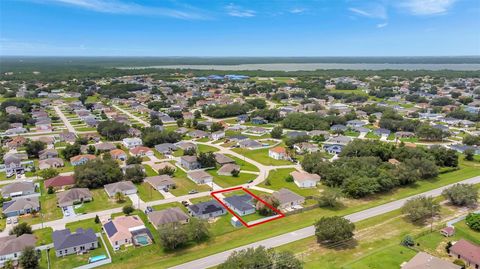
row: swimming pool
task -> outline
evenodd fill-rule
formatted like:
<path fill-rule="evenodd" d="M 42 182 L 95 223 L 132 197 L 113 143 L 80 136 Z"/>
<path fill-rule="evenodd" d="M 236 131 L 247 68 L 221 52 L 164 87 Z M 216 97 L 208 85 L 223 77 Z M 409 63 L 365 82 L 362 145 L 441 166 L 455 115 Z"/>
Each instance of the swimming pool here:
<path fill-rule="evenodd" d="M 106 255 L 97 255 L 99 256 L 90 257 L 89 259 L 89 263 L 92 263 L 97 262 L 108 258 L 107 257 Z"/>
<path fill-rule="evenodd" d="M 140 235 L 135 238 L 137 243 L 140 245 L 148 245 L 149 243 L 148 237 L 143 235 Z"/>

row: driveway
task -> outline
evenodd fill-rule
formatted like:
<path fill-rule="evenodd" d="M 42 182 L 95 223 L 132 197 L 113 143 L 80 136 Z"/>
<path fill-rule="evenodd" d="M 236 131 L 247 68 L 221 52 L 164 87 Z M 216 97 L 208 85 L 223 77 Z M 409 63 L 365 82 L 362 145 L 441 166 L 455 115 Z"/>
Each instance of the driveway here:
<path fill-rule="evenodd" d="M 141 208 L 144 203 L 139 197 L 137 194 L 130 194 L 126 196 L 128 196 L 128 197 L 132 202 L 132 206 L 135 208 L 141 209 Z"/>
<path fill-rule="evenodd" d="M 159 191 L 162 195 L 164 198 L 165 199 L 170 199 L 175 197 L 172 193 L 164 191 L 165 190 L 159 190 Z"/>
<path fill-rule="evenodd" d="M 75 214 L 74 207 L 72 206 L 69 206 L 62 208 L 62 211 L 64 218 L 69 218 L 76 217 L 76 212 Z"/>

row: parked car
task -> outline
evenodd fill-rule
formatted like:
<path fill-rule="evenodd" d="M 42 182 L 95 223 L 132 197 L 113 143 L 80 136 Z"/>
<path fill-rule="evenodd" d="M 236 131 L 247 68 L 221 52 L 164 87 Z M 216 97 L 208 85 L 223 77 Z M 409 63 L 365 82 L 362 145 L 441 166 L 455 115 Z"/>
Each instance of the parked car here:
<path fill-rule="evenodd" d="M 147 206 L 146 209 L 147 212 L 153 212 L 153 208 L 149 206 Z"/>
<path fill-rule="evenodd" d="M 182 201 L 182 203 L 181 201 L 182 205 L 184 205 L 186 207 L 190 204 L 186 201 Z"/>
<path fill-rule="evenodd" d="M 6 222 L 7 224 L 11 224 L 12 223 L 12 219 L 11 218 L 7 218 Z"/>
<path fill-rule="evenodd" d="M 199 192 L 196 190 L 192 190 L 187 193 L 189 194 L 195 194 Z"/>

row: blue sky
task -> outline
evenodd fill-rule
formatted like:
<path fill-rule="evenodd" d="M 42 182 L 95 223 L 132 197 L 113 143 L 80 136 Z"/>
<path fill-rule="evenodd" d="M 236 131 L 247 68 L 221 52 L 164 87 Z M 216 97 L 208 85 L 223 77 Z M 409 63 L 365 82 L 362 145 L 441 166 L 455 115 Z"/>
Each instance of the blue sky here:
<path fill-rule="evenodd" d="M 84 56 L 426 56 L 449 55 L 480 55 L 480 0 L 310 0 L 306 1 L 278 0 L 237 1 L 205 0 L 185 1 L 177 0 L 0 0 L 0 55 Z"/>

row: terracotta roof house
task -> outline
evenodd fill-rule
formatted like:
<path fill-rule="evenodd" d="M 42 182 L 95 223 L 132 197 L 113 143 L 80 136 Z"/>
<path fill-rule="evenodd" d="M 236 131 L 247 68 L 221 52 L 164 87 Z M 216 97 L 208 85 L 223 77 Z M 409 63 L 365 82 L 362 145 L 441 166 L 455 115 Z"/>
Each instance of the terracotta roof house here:
<path fill-rule="evenodd" d="M 159 176 L 155 176 L 147 177 L 144 181 L 150 184 L 154 189 L 167 191 L 171 188 L 175 187 L 175 182 L 170 175 L 159 175 Z"/>
<path fill-rule="evenodd" d="M 134 156 L 153 156 L 154 154 L 154 153 L 150 148 L 143 146 L 137 146 L 131 149 L 130 148 L 130 153 Z"/>
<path fill-rule="evenodd" d="M 84 164 L 90 160 L 92 160 L 96 158 L 96 156 L 91 154 L 85 154 L 81 155 L 78 155 L 70 158 L 70 163 L 74 166 L 76 166 Z"/>
<path fill-rule="evenodd" d="M 3 213 L 8 217 L 17 216 L 31 213 L 35 211 L 37 212 L 40 211 L 40 205 L 38 197 L 31 197 L 27 198 L 20 198 L 6 202 L 4 202 L 3 207 Z"/>
<path fill-rule="evenodd" d="M 277 160 L 284 160 L 288 159 L 288 155 L 286 149 L 283 147 L 276 147 L 269 149 L 269 157 L 274 159 Z"/>
<path fill-rule="evenodd" d="M 235 171 L 240 171 L 240 166 L 236 164 L 228 163 L 224 165 L 219 169 L 218 168 L 217 174 L 219 175 L 230 176 L 232 175 L 232 171 L 237 170 Z"/>
<path fill-rule="evenodd" d="M 71 233 L 70 229 L 57 230 L 52 233 L 52 238 L 56 256 L 59 257 L 68 255 L 73 254 L 80 254 L 85 253 L 91 250 L 98 248 L 98 239 L 94 231 L 90 228 L 86 230 L 78 228 L 75 233 Z"/>
<path fill-rule="evenodd" d="M 115 159 L 119 160 L 124 161 L 128 158 L 126 153 L 123 150 L 119 149 L 114 149 L 109 152 L 113 159 Z"/>
<path fill-rule="evenodd" d="M 187 208 L 190 214 L 191 215 L 198 218 L 203 219 L 215 218 L 216 217 L 227 214 L 227 210 L 218 202 L 215 200 L 211 200 L 209 201 L 203 202 L 195 204 L 189 205 Z"/>
<path fill-rule="evenodd" d="M 172 223 L 176 223 L 183 224 L 188 222 L 190 218 L 187 214 L 177 207 L 172 207 L 174 208 L 169 208 L 164 210 L 156 211 L 151 212 L 147 214 L 147 216 L 149 220 L 157 230 L 159 228 L 163 225 Z"/>
<path fill-rule="evenodd" d="M 64 162 L 63 159 L 59 158 L 47 158 L 49 159 L 39 160 L 39 169 L 42 170 L 50 168 L 55 168 L 62 167 L 64 166 Z"/>
<path fill-rule="evenodd" d="M 54 187 L 52 188 L 59 189 L 67 187 L 72 186 L 75 184 L 75 180 L 73 176 L 74 175 L 70 175 L 64 176 L 59 175 L 57 176 L 44 181 L 45 188 Z"/>
<path fill-rule="evenodd" d="M 471 242 L 464 239 L 461 239 L 453 245 L 450 249 L 450 254 L 455 257 L 455 258 L 464 260 L 467 265 L 477 269 L 478 268 L 480 268 L 480 246 L 472 243 Z"/>
<path fill-rule="evenodd" d="M 15 149 L 24 145 L 27 141 L 25 137 L 21 136 L 17 136 L 17 137 L 12 138 L 12 140 L 6 143 L 7 147 L 11 149 Z"/>
<path fill-rule="evenodd" d="M 305 202 L 305 198 L 293 192 L 288 189 L 283 188 L 278 191 L 277 191 L 272 194 L 274 198 L 276 198 L 279 202 L 279 208 L 284 209 L 290 208 L 296 206 L 302 205 Z"/>
<path fill-rule="evenodd" d="M 454 226 L 447 226 L 440 230 L 440 233 L 446 237 L 450 237 L 454 235 L 455 234 L 455 230 Z"/>
<path fill-rule="evenodd" d="M 104 185 L 104 188 L 109 196 L 110 197 L 114 197 L 117 192 L 123 193 L 125 195 L 133 194 L 137 193 L 137 189 L 135 185 L 130 181 L 121 181 L 113 183 Z"/>
<path fill-rule="evenodd" d="M 87 188 L 73 188 L 71 189 L 57 193 L 57 203 L 59 207 L 71 206 L 78 203 L 84 203 L 82 202 L 92 201 L 93 197 L 93 196 L 89 189 Z"/>
<path fill-rule="evenodd" d="M 301 188 L 311 188 L 316 187 L 316 186 L 320 180 L 320 176 L 316 174 L 313 174 L 305 172 L 294 171 L 289 174 L 293 177 L 293 178 L 296 185 Z"/>
<path fill-rule="evenodd" d="M 401 265 L 401 269 L 429 269 L 427 268 L 436 269 L 460 269 L 461 267 L 450 262 L 436 257 L 424 252 L 419 252 L 409 261 Z"/>
<path fill-rule="evenodd" d="M 20 258 L 22 251 L 27 247 L 35 247 L 37 240 L 34 234 L 24 234 L 18 237 L 14 235 L 10 235 L 5 237 L 0 237 L 0 266 L 4 265 L 5 261 L 9 260 L 16 261 Z"/>
<path fill-rule="evenodd" d="M 1 192 L 3 198 L 11 198 L 29 195 L 35 193 L 35 185 L 33 182 L 27 181 L 22 181 L 18 182 L 15 182 L 8 185 L 2 187 Z"/>
<path fill-rule="evenodd" d="M 113 219 L 103 224 L 103 229 L 107 235 L 108 239 L 114 250 L 119 250 L 122 245 L 128 245 L 143 246 L 151 244 L 153 241 L 153 237 L 150 232 L 145 226 L 143 222 L 140 217 L 135 215 L 133 216 L 120 216 Z"/>
<path fill-rule="evenodd" d="M 187 177 L 193 181 L 197 184 L 205 184 L 210 183 L 213 181 L 213 177 L 208 173 L 202 170 L 197 170 L 199 171 L 194 171 L 187 173 Z"/>

